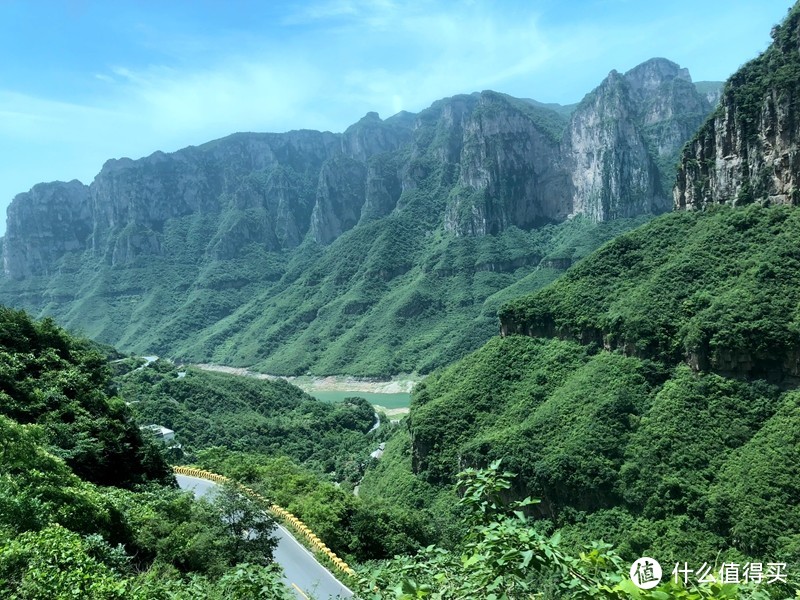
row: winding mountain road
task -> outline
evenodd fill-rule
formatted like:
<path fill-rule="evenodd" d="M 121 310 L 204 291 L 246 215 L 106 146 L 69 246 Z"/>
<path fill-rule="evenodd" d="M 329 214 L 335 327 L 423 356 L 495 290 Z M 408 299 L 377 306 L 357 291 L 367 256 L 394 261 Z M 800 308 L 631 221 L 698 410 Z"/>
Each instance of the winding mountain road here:
<path fill-rule="evenodd" d="M 274 560 L 284 569 L 284 577 L 288 585 L 301 600 L 312 598 L 316 600 L 326 600 L 336 598 L 352 598 L 354 593 L 336 579 L 334 575 L 326 568 L 282 526 L 278 525 L 275 534 L 278 544 L 274 552 Z M 192 490 L 196 497 L 213 495 L 217 484 L 205 479 L 183 475 L 175 475 L 181 489 Z"/>

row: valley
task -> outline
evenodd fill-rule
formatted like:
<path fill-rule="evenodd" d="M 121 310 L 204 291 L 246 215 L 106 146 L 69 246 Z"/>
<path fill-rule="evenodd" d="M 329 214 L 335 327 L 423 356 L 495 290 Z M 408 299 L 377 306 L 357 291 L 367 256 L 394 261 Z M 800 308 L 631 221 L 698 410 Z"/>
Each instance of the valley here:
<path fill-rule="evenodd" d="M 239 133 L 169 153 L 108 160 L 92 182 L 43 182 L 15 197 L 8 210 L 0 288 L 0 597 L 29 599 L 239 600 L 344 595 L 369 600 L 790 600 L 800 595 L 800 7 L 798 2 L 770 33 L 772 43 L 725 82 L 694 82 L 687 68 L 661 57 L 609 74 L 574 105 L 546 104 L 489 90 L 446 97 L 415 113 L 401 111 L 385 119 L 372 111 L 340 133 L 307 129 L 278 133 Z M 315 591 L 310 587 L 330 574 L 280 573 L 281 556 L 306 553 L 275 528 L 290 512 L 318 548 L 352 565 Z M 664 577 L 645 587 L 632 566 L 639 559 L 661 563 Z M 708 568 L 712 578 L 678 578 L 680 565 Z"/>
<path fill-rule="evenodd" d="M 317 377 L 309 376 L 295 376 L 283 377 L 255 372 L 247 369 L 208 364 L 193 365 L 200 369 L 268 380 L 283 379 L 322 401 L 331 402 L 338 402 L 352 396 L 359 396 L 366 399 L 377 408 L 382 410 L 389 416 L 407 414 L 412 390 L 420 378 L 397 377 L 386 381 L 340 376 Z"/>

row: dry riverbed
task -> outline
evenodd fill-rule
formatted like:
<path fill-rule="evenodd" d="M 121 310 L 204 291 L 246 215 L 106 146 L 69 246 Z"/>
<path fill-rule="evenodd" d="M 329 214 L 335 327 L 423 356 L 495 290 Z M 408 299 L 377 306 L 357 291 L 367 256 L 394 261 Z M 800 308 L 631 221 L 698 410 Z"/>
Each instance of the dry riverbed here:
<path fill-rule="evenodd" d="M 286 377 L 263 374 L 246 369 L 212 364 L 195 364 L 196 367 L 204 370 L 220 372 L 269 380 L 284 379 L 312 395 L 316 392 L 337 392 L 379 394 L 407 394 L 411 392 L 415 384 L 419 382 L 422 378 L 400 377 L 389 380 L 382 380 L 364 379 L 345 376 L 334 376 L 320 377 L 308 376 Z M 390 416 L 397 416 L 407 414 L 410 410 L 406 407 L 385 407 L 373 398 L 372 402 L 375 407 Z"/>

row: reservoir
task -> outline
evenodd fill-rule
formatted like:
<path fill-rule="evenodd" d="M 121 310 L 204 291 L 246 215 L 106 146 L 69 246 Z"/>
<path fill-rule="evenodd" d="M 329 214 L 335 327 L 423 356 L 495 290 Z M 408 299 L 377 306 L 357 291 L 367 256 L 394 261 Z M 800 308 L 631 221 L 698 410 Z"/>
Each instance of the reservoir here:
<path fill-rule="evenodd" d="M 327 402 L 339 402 L 348 397 L 362 397 L 372 404 L 378 406 L 388 409 L 407 409 L 410 404 L 410 393 L 381 393 L 358 391 L 328 390 L 307 390 L 305 391 L 320 400 Z"/>

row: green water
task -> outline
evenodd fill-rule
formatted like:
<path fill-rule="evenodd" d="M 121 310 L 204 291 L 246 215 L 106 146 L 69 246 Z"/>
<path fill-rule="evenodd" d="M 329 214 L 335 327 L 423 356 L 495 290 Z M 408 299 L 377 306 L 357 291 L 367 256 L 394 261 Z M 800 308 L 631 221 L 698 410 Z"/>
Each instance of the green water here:
<path fill-rule="evenodd" d="M 383 406 L 388 409 L 399 408 L 407 408 L 410 404 L 410 393 L 380 393 L 349 391 L 309 391 L 311 395 L 323 401 L 330 402 L 341 402 L 344 398 L 357 396 L 367 399 L 371 404 Z"/>

